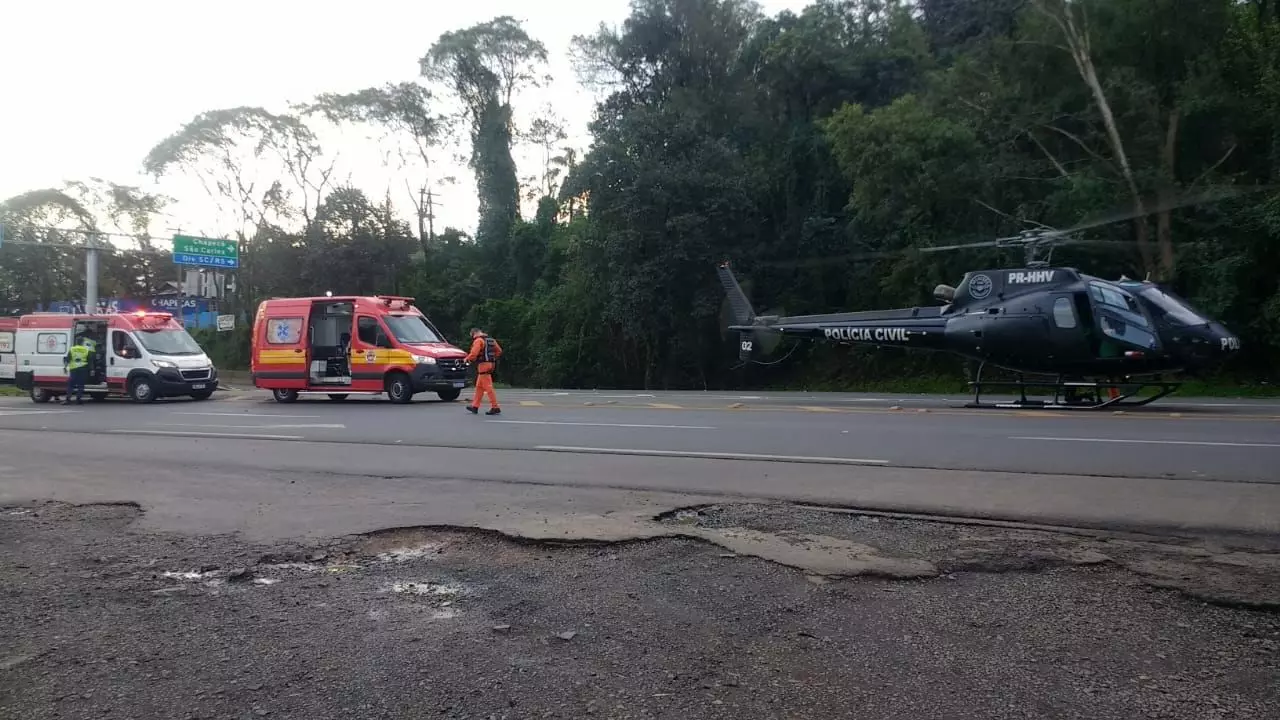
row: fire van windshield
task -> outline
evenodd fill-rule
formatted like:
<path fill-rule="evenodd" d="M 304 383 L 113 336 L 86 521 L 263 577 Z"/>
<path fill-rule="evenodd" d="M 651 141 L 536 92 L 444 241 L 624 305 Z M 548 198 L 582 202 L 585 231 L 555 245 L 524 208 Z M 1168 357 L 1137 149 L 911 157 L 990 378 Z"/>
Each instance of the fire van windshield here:
<path fill-rule="evenodd" d="M 443 341 L 418 315 L 389 315 L 384 317 L 387 327 L 399 342 L 409 344 L 439 343 Z"/>
<path fill-rule="evenodd" d="M 184 330 L 167 329 L 169 330 L 140 330 L 136 333 L 139 343 L 152 354 L 177 356 L 190 355 L 201 355 L 203 351 L 193 338 Z"/>

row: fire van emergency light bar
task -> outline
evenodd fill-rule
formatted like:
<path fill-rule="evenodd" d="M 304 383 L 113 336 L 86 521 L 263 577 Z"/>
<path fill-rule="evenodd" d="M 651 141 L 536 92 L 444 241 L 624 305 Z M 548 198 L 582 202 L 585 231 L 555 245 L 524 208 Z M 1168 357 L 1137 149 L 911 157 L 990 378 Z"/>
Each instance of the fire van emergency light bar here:
<path fill-rule="evenodd" d="M 414 299 L 409 297 L 376 295 L 376 298 L 383 304 L 389 307 L 402 308 L 407 308 L 413 305 Z"/>

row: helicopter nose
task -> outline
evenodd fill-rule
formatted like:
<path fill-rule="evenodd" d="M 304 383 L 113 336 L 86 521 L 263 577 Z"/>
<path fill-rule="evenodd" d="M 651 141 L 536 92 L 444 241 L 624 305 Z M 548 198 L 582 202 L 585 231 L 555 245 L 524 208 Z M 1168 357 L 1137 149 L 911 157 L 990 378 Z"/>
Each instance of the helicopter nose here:
<path fill-rule="evenodd" d="M 1216 344 L 1215 348 L 1219 354 L 1228 355 L 1238 352 L 1241 348 L 1241 343 L 1239 338 L 1225 329 L 1225 328 L 1215 323 L 1213 327 L 1213 334 Z"/>

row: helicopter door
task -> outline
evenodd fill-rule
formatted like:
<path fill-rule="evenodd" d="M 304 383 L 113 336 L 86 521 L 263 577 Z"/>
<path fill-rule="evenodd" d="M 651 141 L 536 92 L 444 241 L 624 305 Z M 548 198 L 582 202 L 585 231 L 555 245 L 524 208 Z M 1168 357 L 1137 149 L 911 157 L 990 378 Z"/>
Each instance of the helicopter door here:
<path fill-rule="evenodd" d="M 1150 352 L 1159 349 L 1159 342 L 1150 321 L 1132 296 L 1116 287 L 1095 282 L 1090 284 L 1089 291 L 1095 318 L 1095 330 L 1099 333 L 1097 357 L 1104 358 L 1122 357 L 1126 351 Z"/>

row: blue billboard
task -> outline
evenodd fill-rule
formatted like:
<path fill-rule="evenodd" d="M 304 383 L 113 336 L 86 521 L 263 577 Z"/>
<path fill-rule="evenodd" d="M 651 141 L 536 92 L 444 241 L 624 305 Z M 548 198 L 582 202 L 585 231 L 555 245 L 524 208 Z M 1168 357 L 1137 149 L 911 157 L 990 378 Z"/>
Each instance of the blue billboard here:
<path fill-rule="evenodd" d="M 215 328 L 217 313 L 212 307 L 211 301 L 206 298 L 163 296 L 142 299 L 124 298 L 107 298 L 99 300 L 96 312 L 103 313 L 130 312 L 142 309 L 169 312 L 180 318 L 185 326 L 197 328 Z M 73 314 L 85 312 L 84 303 L 77 301 L 57 301 L 36 306 L 37 312 L 52 312 Z"/>

